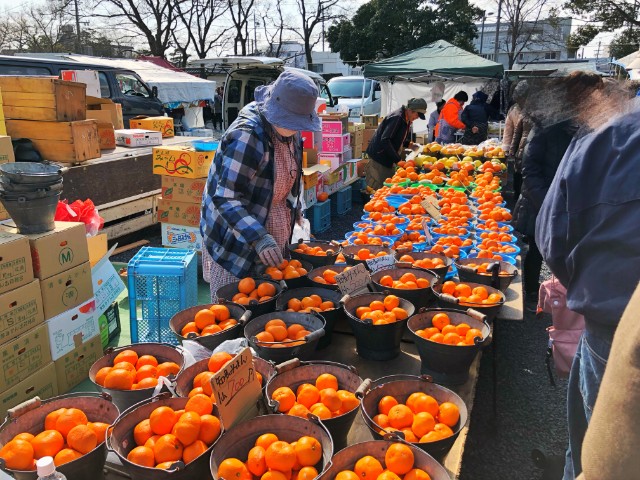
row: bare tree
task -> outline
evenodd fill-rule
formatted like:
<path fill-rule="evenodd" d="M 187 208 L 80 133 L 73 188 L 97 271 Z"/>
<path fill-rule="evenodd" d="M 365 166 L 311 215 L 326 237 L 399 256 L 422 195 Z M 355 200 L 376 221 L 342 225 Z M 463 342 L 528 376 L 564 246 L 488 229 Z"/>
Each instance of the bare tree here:
<path fill-rule="evenodd" d="M 234 45 L 234 55 L 247 55 L 247 42 L 249 37 L 248 24 L 249 17 L 255 5 L 255 0 L 227 0 L 228 7 L 232 22 L 233 29 L 235 30 Z"/>
<path fill-rule="evenodd" d="M 128 22 L 136 30 L 143 34 L 149 46 L 149 54 L 164 58 L 172 39 L 171 33 L 176 27 L 178 6 L 187 0 L 98 0 L 98 6 L 106 6 L 107 13 L 102 14 L 96 13 L 95 16 Z"/>
<path fill-rule="evenodd" d="M 267 8 L 261 15 L 263 28 L 266 41 L 268 46 L 265 52 L 267 56 L 279 57 L 282 48 L 284 29 L 285 31 L 285 22 L 283 14 L 281 2 L 276 0 L 275 5 L 275 13 L 273 14 L 271 8 Z"/>
<path fill-rule="evenodd" d="M 45 52 L 49 53 L 72 50 L 76 38 L 74 29 L 70 22 L 68 10 L 70 4 L 69 0 L 62 0 L 36 5 L 30 5 L 20 16 L 14 17 L 13 31 L 14 43 L 19 50 L 26 49 L 32 52 Z"/>
<path fill-rule="evenodd" d="M 307 64 L 312 63 L 312 49 L 319 42 L 321 38 L 317 36 L 313 41 L 315 29 L 324 22 L 328 22 L 342 17 L 337 11 L 337 5 L 344 3 L 340 0 L 296 0 L 296 3 L 301 23 L 301 28 L 290 28 L 290 30 L 302 39 L 304 46 L 306 60 Z"/>
<path fill-rule="evenodd" d="M 502 0 L 502 12 L 501 20 L 508 26 L 508 31 L 503 45 L 499 46 L 500 50 L 507 53 L 508 57 L 508 67 L 511 69 L 519 55 L 533 43 L 539 43 L 543 41 L 542 36 L 541 16 L 544 9 L 547 4 L 548 0 Z"/>
<path fill-rule="evenodd" d="M 183 46 L 184 41 L 180 42 L 178 38 L 174 37 L 174 40 L 179 49 L 186 51 L 188 44 L 191 44 L 198 58 L 206 58 L 209 52 L 229 30 L 230 28 L 214 29 L 214 22 L 222 17 L 228 11 L 229 7 L 227 0 L 193 0 L 192 3 L 176 3 L 176 10 L 177 17 L 182 25 L 186 28 L 187 46 Z"/>

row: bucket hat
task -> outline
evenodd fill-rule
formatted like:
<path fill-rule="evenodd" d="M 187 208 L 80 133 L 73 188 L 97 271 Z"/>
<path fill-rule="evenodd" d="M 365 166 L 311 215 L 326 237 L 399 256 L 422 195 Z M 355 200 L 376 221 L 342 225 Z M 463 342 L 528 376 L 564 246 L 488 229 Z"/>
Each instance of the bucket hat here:
<path fill-rule="evenodd" d="M 316 112 L 316 103 L 318 96 L 318 89 L 311 79 L 305 75 L 294 71 L 285 71 L 270 85 L 257 87 L 254 94 L 256 101 L 262 103 L 261 111 L 269 123 L 278 127 L 298 131 L 321 131 L 321 121 Z"/>

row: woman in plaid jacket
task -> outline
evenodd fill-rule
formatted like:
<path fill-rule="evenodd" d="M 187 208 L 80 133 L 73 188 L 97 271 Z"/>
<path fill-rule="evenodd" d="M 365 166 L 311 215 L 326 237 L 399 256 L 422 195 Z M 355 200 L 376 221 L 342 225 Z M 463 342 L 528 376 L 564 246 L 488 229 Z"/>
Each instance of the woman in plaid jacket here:
<path fill-rule="evenodd" d="M 245 106 L 223 136 L 210 169 L 202 203 L 201 230 L 203 238 L 203 249 L 212 259 L 208 271 L 212 301 L 217 300 L 216 292 L 220 287 L 250 275 L 258 262 L 270 267 L 282 264 L 285 245 L 289 242 L 295 221 L 301 218 L 301 197 L 302 151 L 299 130 L 319 131 L 322 126 L 314 108 L 319 91 L 309 77 L 299 73 L 286 71 L 272 85 L 256 88 L 255 101 Z"/>

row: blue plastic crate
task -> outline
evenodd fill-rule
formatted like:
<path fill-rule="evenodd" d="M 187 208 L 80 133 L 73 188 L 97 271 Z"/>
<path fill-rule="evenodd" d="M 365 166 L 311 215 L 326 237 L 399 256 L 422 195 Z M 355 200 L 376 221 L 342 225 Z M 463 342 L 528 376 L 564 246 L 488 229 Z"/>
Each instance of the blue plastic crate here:
<path fill-rule="evenodd" d="M 189 307 L 197 305 L 197 283 L 198 279 L 197 264 L 197 254 L 194 250 L 144 247 L 129 261 L 127 270 L 129 295 L 131 343 L 161 342 L 177 345 L 178 341 L 169 326 L 169 321 L 176 313 Z"/>
<path fill-rule="evenodd" d="M 331 210 L 333 215 L 344 215 L 350 211 L 352 207 L 352 186 L 347 186 L 335 193 L 332 197 Z"/>
<path fill-rule="evenodd" d="M 317 233 L 321 233 L 327 230 L 331 227 L 331 199 L 316 204 L 306 210 L 306 214 L 311 226 L 311 233 L 315 234 Z"/>

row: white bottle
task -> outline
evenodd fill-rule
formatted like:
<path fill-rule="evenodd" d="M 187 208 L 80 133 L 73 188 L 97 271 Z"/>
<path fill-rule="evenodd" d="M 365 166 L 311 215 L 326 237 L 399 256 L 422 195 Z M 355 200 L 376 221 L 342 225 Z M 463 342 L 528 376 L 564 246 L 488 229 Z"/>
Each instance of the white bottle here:
<path fill-rule="evenodd" d="M 37 460 L 36 464 L 38 477 L 38 480 L 67 480 L 66 476 L 61 473 L 57 472 L 56 469 L 53 458 L 49 456 L 43 457 Z"/>

